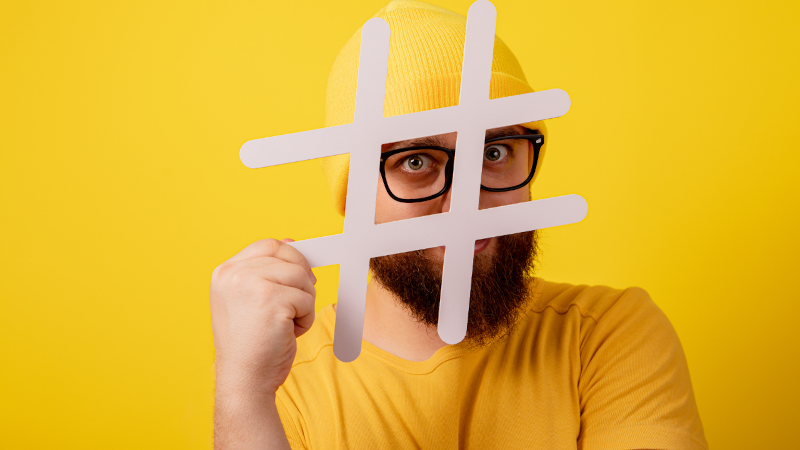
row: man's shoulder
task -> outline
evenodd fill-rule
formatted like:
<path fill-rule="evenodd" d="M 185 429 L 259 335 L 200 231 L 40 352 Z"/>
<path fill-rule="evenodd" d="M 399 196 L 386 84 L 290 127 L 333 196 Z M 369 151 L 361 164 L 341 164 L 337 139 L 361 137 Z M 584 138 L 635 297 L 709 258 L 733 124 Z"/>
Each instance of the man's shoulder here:
<path fill-rule="evenodd" d="M 575 366 L 581 372 L 576 376 L 580 403 L 581 431 L 578 446 L 590 448 L 707 448 L 702 425 L 698 414 L 685 357 L 679 338 L 667 317 L 643 288 L 614 289 L 610 287 L 544 282 L 540 294 L 531 309 L 542 316 L 537 324 L 558 324 L 564 333 L 550 333 L 557 339 L 568 339 L 573 336 L 579 360 Z M 581 324 L 575 328 L 575 320 Z"/>
<path fill-rule="evenodd" d="M 643 310 L 659 310 L 645 290 L 639 287 L 630 287 L 623 289 L 614 288 L 603 285 L 590 285 L 553 282 L 537 279 L 537 283 L 541 283 L 530 309 L 537 313 L 541 313 L 550 308 L 560 314 L 565 314 L 571 310 L 575 311 L 583 317 L 591 319 L 595 322 L 599 322 L 603 317 L 620 314 L 624 316 Z"/>

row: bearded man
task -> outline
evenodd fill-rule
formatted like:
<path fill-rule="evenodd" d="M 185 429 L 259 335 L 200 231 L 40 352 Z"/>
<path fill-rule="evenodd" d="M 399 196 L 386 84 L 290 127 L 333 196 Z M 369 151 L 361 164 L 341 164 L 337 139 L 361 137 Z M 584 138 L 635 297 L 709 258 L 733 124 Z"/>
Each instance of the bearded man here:
<path fill-rule="evenodd" d="M 476 241 L 466 340 L 449 346 L 436 333 L 444 248 L 434 248 L 371 259 L 361 356 L 351 364 L 337 361 L 332 349 L 336 304 L 314 314 L 315 278 L 302 254 L 284 242 L 270 239 L 254 243 L 215 269 L 212 276 L 211 309 L 217 362 L 215 432 L 217 449 L 431 448 L 568 449 L 707 449 L 681 344 L 668 320 L 643 290 L 556 284 L 531 276 L 536 255 L 536 231 Z M 392 32 L 385 106 L 386 117 L 457 104 L 466 21 L 463 16 L 424 3 L 394 0 L 375 15 L 389 22 Z M 375 219 L 377 224 L 449 211 L 456 136 L 455 132 L 383 145 Z M 479 207 L 483 209 L 531 200 L 530 188 L 542 164 L 548 137 L 544 123 L 538 122 L 487 130 Z M 326 110 L 326 126 L 345 124 L 353 118 L 360 30 L 342 48 L 329 77 Z M 491 77 L 491 98 L 532 92 L 515 57 L 500 40 L 496 38 Z M 323 165 L 337 209 L 344 215 L 348 160 L 345 155 L 326 159 Z"/>

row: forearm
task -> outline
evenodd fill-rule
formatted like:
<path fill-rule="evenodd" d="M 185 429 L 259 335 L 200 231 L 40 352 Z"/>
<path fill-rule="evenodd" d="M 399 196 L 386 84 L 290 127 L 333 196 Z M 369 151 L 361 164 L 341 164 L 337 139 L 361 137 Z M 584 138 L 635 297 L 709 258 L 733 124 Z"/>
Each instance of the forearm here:
<path fill-rule="evenodd" d="M 285 381 L 292 367 L 296 350 L 296 338 L 310 328 L 314 320 L 315 278 L 307 261 L 300 252 L 285 243 L 272 239 L 265 239 L 252 244 L 214 269 L 212 273 L 210 291 L 210 307 L 214 340 L 216 381 L 214 431 L 216 450 L 291 450 L 276 407 L 276 392 Z"/>
<path fill-rule="evenodd" d="M 274 393 L 268 394 L 260 394 L 235 390 L 218 379 L 216 388 L 215 407 L 214 446 L 215 450 L 263 450 L 291 450 L 279 417 Z"/>

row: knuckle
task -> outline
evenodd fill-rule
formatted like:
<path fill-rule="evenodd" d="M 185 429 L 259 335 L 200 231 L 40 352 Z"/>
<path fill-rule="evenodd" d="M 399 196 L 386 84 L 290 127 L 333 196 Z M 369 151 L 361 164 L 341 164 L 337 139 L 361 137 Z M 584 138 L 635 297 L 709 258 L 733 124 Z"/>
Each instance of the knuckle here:
<path fill-rule="evenodd" d="M 246 291 L 251 283 L 256 279 L 248 268 L 236 262 L 228 261 L 219 266 L 218 276 L 216 284 L 222 286 L 224 289 L 236 292 Z"/>
<path fill-rule="evenodd" d="M 266 254 L 271 255 L 275 254 L 283 243 L 273 238 L 268 238 L 257 242 L 260 252 Z"/>
<path fill-rule="evenodd" d="M 216 267 L 215 271 L 218 278 L 227 277 L 234 269 L 235 263 L 230 261 L 226 261 Z"/>
<path fill-rule="evenodd" d="M 232 269 L 232 264 L 230 261 L 226 261 L 216 267 L 212 272 L 211 281 L 212 285 L 217 285 L 222 280 L 228 276 Z"/>
<path fill-rule="evenodd" d="M 229 275 L 229 281 L 230 285 L 234 288 L 241 288 L 247 285 L 247 281 L 249 278 L 248 274 L 242 271 L 235 271 Z"/>

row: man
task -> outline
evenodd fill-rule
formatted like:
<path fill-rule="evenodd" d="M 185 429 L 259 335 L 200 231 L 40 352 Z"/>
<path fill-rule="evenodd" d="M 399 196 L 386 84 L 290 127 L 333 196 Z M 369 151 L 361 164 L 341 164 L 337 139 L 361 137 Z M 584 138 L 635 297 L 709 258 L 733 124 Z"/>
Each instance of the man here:
<path fill-rule="evenodd" d="M 314 314 L 315 279 L 303 255 L 283 242 L 267 240 L 254 243 L 215 269 L 211 288 L 211 309 L 217 361 L 216 448 L 374 448 L 631 449 L 636 448 L 707 449 L 681 345 L 668 320 L 641 288 L 623 290 L 552 283 L 528 276 L 536 253 L 536 232 L 476 241 L 467 339 L 456 345 L 446 345 L 436 333 L 443 247 L 372 259 L 361 356 L 355 362 L 339 363 L 332 351 L 335 304 Z M 457 104 L 465 24 L 465 17 L 420 2 L 394 1 L 376 14 L 390 23 L 392 34 L 385 112 L 389 116 Z M 375 218 L 377 224 L 448 211 L 456 134 L 450 133 L 383 145 Z M 530 187 L 541 166 L 548 137 L 543 122 L 487 130 L 479 207 L 488 208 L 530 200 Z M 332 126 L 352 121 L 360 34 L 356 33 L 340 52 L 329 79 L 325 125 Z M 492 98 L 532 92 L 515 58 L 502 42 L 496 39 L 491 88 Z M 348 159 L 340 155 L 323 163 L 337 208 L 344 214 Z"/>

